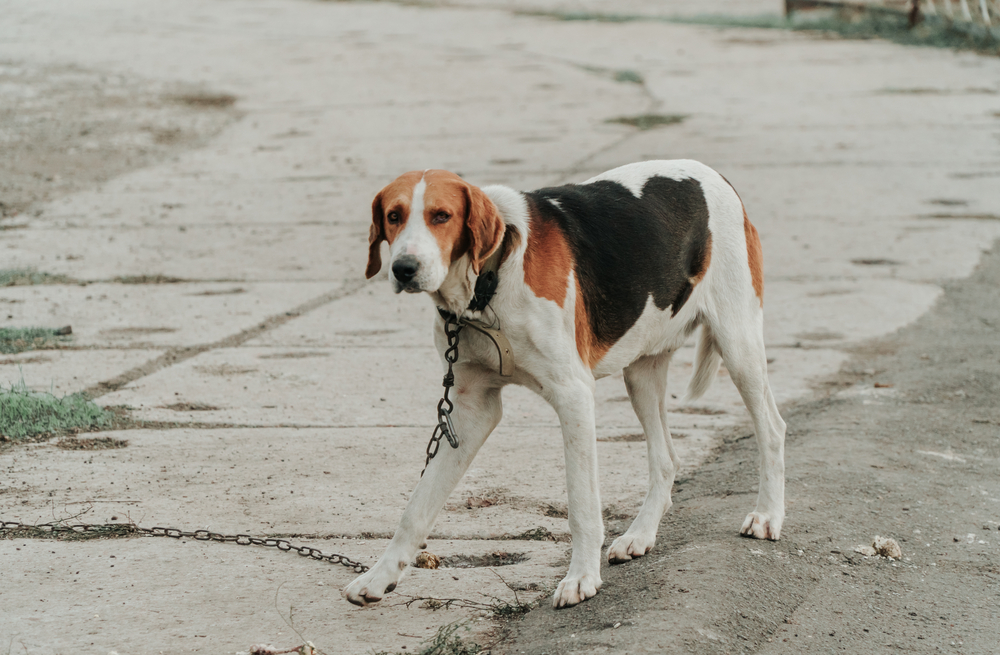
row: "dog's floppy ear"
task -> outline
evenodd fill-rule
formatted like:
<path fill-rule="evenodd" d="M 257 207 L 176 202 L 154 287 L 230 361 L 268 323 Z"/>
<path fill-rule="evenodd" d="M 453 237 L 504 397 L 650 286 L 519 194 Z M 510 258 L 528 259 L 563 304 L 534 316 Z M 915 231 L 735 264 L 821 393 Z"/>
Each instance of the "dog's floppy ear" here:
<path fill-rule="evenodd" d="M 473 272 L 478 275 L 485 261 L 500 244 L 504 234 L 505 226 L 497 208 L 490 198 L 477 187 L 466 184 L 464 188 L 466 199 L 466 224 L 470 237 L 470 247 L 469 251 Z"/>
<path fill-rule="evenodd" d="M 380 245 L 385 239 L 383 227 L 384 214 L 382 203 L 382 190 L 375 197 L 372 204 L 372 224 L 370 228 L 369 241 L 369 253 L 368 262 L 365 275 L 368 280 L 378 273 L 381 268 L 381 260 Z"/>

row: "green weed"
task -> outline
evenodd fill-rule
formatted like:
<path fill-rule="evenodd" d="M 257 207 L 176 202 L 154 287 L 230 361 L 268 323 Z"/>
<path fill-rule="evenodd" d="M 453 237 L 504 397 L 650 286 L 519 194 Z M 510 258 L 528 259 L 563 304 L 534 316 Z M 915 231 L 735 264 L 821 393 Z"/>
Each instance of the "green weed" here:
<path fill-rule="evenodd" d="M 64 342 L 71 332 L 68 328 L 53 329 L 49 328 L 0 328 L 0 353 L 7 354 L 14 354 L 27 351 L 53 348 Z"/>
<path fill-rule="evenodd" d="M 917 26 L 910 28 L 906 14 L 877 7 L 871 7 L 864 11 L 820 12 L 795 12 L 789 17 L 778 15 L 741 16 L 706 15 L 696 16 L 653 16 L 580 12 L 536 11 L 516 12 L 536 16 L 542 16 L 567 21 L 589 21 L 615 23 L 636 22 L 662 22 L 723 27 L 778 29 L 801 31 L 821 31 L 852 39 L 883 39 L 906 45 L 925 46 L 971 50 L 986 54 L 1000 55 L 1000 28 L 962 22 L 954 22 L 941 15 L 925 16 Z"/>
<path fill-rule="evenodd" d="M 614 72 L 613 79 L 617 82 L 641 84 L 644 84 L 644 79 L 640 73 L 632 70 L 619 70 Z"/>
<path fill-rule="evenodd" d="M 151 275 L 118 276 L 109 281 L 116 283 L 134 285 L 174 284 L 184 282 L 184 279 L 160 274 L 153 274 Z"/>
<path fill-rule="evenodd" d="M 20 286 L 24 286 L 48 284 L 75 284 L 76 281 L 64 275 L 47 273 L 28 268 L 23 269 L 4 269 L 0 270 L 0 287 Z"/>
<path fill-rule="evenodd" d="M 68 395 L 60 398 L 50 393 L 29 390 L 23 379 L 6 389 L 0 389 L 0 442 L 22 441 L 48 435 L 56 435 L 104 427 L 112 421 L 113 414 L 79 394 Z"/>
<path fill-rule="evenodd" d="M 471 629 L 463 622 L 455 622 L 440 627 L 435 635 L 425 643 L 422 649 L 416 655 L 475 655 L 482 652 L 482 648 L 477 644 L 464 642 L 458 633 L 460 629 L 467 632 Z M 373 655 L 405 655 L 402 651 L 393 652 L 387 651 L 379 651 Z"/>

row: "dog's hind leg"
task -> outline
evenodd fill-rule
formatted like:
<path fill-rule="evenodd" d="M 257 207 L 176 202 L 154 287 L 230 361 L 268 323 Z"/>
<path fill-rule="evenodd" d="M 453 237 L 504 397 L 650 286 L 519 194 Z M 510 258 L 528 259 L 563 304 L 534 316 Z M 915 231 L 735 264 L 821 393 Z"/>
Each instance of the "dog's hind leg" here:
<path fill-rule="evenodd" d="M 667 424 L 666 397 L 667 371 L 671 357 L 670 353 L 641 358 L 624 369 L 624 379 L 633 408 L 644 430 L 647 444 L 649 472 L 649 488 L 641 509 L 626 533 L 615 539 L 608 550 L 608 559 L 612 564 L 624 562 L 648 553 L 655 543 L 658 528 L 661 518 L 671 505 L 670 493 L 679 462 L 671 438 Z"/>
<path fill-rule="evenodd" d="M 456 383 L 451 397 L 454 403 L 453 420 L 460 447 L 454 449 L 443 439 L 435 458 L 431 460 L 415 489 L 404 512 L 397 530 L 385 553 L 371 569 L 354 580 L 344 591 L 344 596 L 353 604 L 364 605 L 380 601 L 386 593 L 393 591 L 403 575 L 404 571 L 424 542 L 438 513 L 464 474 L 482 445 L 501 419 L 502 411 L 500 388 L 495 382 L 495 373 L 474 365 L 457 364 L 454 368 Z"/>
<path fill-rule="evenodd" d="M 718 304 L 719 320 L 710 321 L 722 354 L 723 361 L 752 418 L 759 452 L 759 488 L 756 508 L 745 519 L 740 531 L 741 535 L 762 539 L 779 540 L 784 517 L 784 465 L 783 452 L 786 426 L 778 411 L 767 377 L 767 366 L 763 335 L 763 312 L 755 296 L 744 303 L 736 299 Z"/>

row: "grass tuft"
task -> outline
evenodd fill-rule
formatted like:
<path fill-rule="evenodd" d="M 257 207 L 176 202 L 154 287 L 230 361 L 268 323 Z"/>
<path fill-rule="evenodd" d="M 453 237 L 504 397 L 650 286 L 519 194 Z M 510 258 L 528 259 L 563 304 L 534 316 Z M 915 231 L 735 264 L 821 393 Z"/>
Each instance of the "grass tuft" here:
<path fill-rule="evenodd" d="M 475 655 L 482 652 L 482 647 L 474 643 L 467 643 L 462 640 L 461 636 L 455 633 L 462 629 L 467 632 L 471 629 L 462 622 L 455 622 L 440 627 L 435 635 L 426 642 L 422 650 L 418 651 L 417 655 Z M 373 655 L 405 655 L 402 651 L 393 652 L 387 651 L 379 651 Z"/>
<path fill-rule="evenodd" d="M 619 70 L 614 72 L 613 79 L 617 82 L 641 84 L 644 84 L 644 79 L 640 73 L 632 70 Z"/>
<path fill-rule="evenodd" d="M 662 22 L 723 27 L 783 29 L 802 31 L 821 31 L 852 39 L 883 39 L 906 45 L 925 46 L 970 50 L 986 54 L 1000 55 L 1000 27 L 953 21 L 941 15 L 924 16 L 917 26 L 910 28 L 907 15 L 903 12 L 872 6 L 863 11 L 847 8 L 841 11 L 797 12 L 787 17 L 780 15 L 742 16 L 709 15 L 693 16 L 657 16 L 588 12 L 528 11 L 519 13 L 568 21 L 589 21 L 615 23 L 638 22 Z"/>
<path fill-rule="evenodd" d="M 905 45 L 961 49 L 1000 56 L 1000 29 L 971 23 L 953 22 L 942 16 L 925 16 L 922 22 L 913 28 L 909 26 L 907 17 L 904 13 L 872 10 L 861 13 L 821 13 L 816 16 L 800 13 L 796 13 L 789 17 L 772 16 L 750 17 L 736 17 L 708 16 L 670 19 L 672 22 L 729 27 L 745 27 L 787 29 L 795 31 L 820 31 L 835 34 L 844 38 L 865 40 L 882 39 Z"/>
<path fill-rule="evenodd" d="M 145 275 L 141 275 L 117 276 L 110 281 L 120 284 L 137 285 L 176 284 L 186 281 L 181 278 L 159 274 Z"/>
<path fill-rule="evenodd" d="M 38 271 L 34 269 L 25 268 L 23 269 L 4 269 L 0 270 L 0 287 L 23 286 L 50 284 L 75 284 L 77 282 L 71 278 L 60 274 L 52 274 Z"/>
<path fill-rule="evenodd" d="M 60 398 L 50 393 L 33 391 L 28 389 L 23 379 L 6 389 L 0 389 L 0 441 L 5 442 L 30 440 L 42 437 L 96 429 L 107 425 L 112 421 L 113 414 L 79 394 L 70 395 Z"/>
<path fill-rule="evenodd" d="M 48 328 L 32 328 L 0 328 L 0 353 L 7 354 L 14 354 L 33 350 L 50 349 L 56 348 L 67 340 L 67 336 L 72 332 L 65 328 L 54 329 Z"/>

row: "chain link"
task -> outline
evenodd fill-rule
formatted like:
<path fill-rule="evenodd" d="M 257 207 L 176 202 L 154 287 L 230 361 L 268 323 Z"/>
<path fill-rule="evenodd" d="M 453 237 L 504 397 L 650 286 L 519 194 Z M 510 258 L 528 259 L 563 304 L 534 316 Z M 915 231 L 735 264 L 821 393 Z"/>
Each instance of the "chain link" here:
<path fill-rule="evenodd" d="M 304 557 L 352 568 L 356 573 L 365 573 L 370 567 L 340 554 L 325 554 L 320 550 L 307 546 L 296 546 L 282 538 L 260 538 L 245 534 L 226 535 L 206 530 L 185 531 L 174 528 L 158 527 L 146 528 L 132 524 L 66 524 L 55 522 L 39 524 L 27 524 L 11 521 L 0 521 L 0 537 L 8 531 L 25 531 L 38 534 L 83 533 L 94 533 L 120 536 L 135 535 L 154 537 L 191 538 L 200 541 L 212 541 L 224 543 L 233 543 L 244 546 L 253 545 L 276 548 L 282 551 L 292 551 Z"/>
<path fill-rule="evenodd" d="M 437 407 L 437 417 L 438 423 L 427 445 L 425 466 L 421 473 L 421 477 L 429 464 L 438 452 L 442 437 L 446 438 L 451 447 L 457 449 L 459 445 L 451 416 L 454 406 L 449 397 L 450 391 L 455 382 L 453 367 L 458 358 L 458 351 L 459 335 L 463 327 L 455 315 L 441 311 L 442 316 L 445 322 L 444 329 L 448 343 L 444 356 L 449 367 L 443 379 L 444 394 Z"/>

